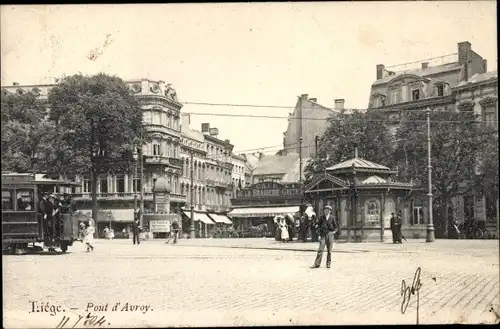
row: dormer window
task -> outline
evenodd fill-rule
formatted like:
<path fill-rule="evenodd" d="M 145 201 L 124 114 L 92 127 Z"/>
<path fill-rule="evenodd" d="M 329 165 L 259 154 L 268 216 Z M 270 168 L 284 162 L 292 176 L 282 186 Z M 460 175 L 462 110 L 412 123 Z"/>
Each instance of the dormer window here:
<path fill-rule="evenodd" d="M 437 84 L 437 94 L 438 98 L 440 96 L 444 96 L 444 86 L 443 84 L 439 84 L 438 86 Z"/>
<path fill-rule="evenodd" d="M 412 90 L 412 100 L 415 101 L 420 99 L 420 92 L 417 88 L 416 90 Z"/>
<path fill-rule="evenodd" d="M 392 90 L 391 93 L 391 103 L 394 104 L 399 103 L 400 101 L 400 91 L 398 90 Z"/>

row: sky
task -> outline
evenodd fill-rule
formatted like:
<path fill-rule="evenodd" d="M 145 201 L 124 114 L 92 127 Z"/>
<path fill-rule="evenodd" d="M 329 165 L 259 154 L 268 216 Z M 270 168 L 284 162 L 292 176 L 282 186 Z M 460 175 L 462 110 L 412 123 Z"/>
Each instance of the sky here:
<path fill-rule="evenodd" d="M 68 5 L 45 5 L 1 6 L 1 85 L 53 83 L 54 78 L 79 73 L 91 75 L 101 72 L 120 76 L 123 80 L 143 78 L 171 83 L 181 102 L 286 106 L 291 108 L 258 108 L 185 104 L 181 111 L 196 113 L 262 115 L 286 117 L 292 111 L 301 93 L 316 98 L 321 105 L 333 107 L 335 99 L 344 98 L 346 108 L 367 108 L 371 83 L 375 80 L 377 63 L 388 66 L 457 53 L 457 42 L 470 41 L 473 50 L 488 60 L 488 70 L 497 70 L 496 19 L 496 1 L 377 2 L 366 2 L 186 4 Z M 191 115 L 191 129 L 201 129 L 201 123 L 206 122 L 219 129 L 219 138 L 230 139 L 235 151 L 244 151 L 273 146 L 264 150 L 273 153 L 279 150 L 287 124 L 287 119 L 271 119 Z M 408 64 L 394 69 L 408 69 Z"/>

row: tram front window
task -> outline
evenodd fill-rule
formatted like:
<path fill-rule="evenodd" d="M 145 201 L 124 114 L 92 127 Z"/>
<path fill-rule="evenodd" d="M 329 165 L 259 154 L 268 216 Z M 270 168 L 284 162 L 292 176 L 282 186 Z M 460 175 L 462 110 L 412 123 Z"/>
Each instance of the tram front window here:
<path fill-rule="evenodd" d="M 34 195 L 33 190 L 18 190 L 17 193 L 17 210 L 20 211 L 34 211 Z"/>
<path fill-rule="evenodd" d="M 13 210 L 12 193 L 12 191 L 4 190 L 2 190 L 2 210 Z"/>

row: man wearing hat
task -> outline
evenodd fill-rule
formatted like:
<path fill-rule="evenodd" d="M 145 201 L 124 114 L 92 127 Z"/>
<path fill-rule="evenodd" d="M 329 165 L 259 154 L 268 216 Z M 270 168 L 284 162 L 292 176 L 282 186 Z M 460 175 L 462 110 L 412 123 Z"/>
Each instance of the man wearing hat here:
<path fill-rule="evenodd" d="M 339 230 L 339 226 L 337 221 L 331 213 L 332 207 L 328 205 L 324 209 L 324 214 L 320 218 L 316 226 L 319 238 L 320 245 L 317 254 L 314 264 L 311 268 L 319 268 L 320 266 L 324 250 L 326 244 L 327 250 L 327 268 L 330 268 L 331 262 L 331 251 L 334 239 L 334 234 Z"/>

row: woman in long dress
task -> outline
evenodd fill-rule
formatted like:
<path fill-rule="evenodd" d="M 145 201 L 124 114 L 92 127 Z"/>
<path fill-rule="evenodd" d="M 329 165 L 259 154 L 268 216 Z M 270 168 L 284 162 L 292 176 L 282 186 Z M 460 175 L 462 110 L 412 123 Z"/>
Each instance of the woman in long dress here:
<path fill-rule="evenodd" d="M 282 241 L 287 242 L 289 238 L 289 235 L 285 218 L 281 218 L 280 226 L 281 230 L 281 237 Z"/>
<path fill-rule="evenodd" d="M 86 230 L 86 233 L 84 241 L 87 247 L 87 252 L 93 251 L 94 249 L 94 245 L 93 247 L 94 242 L 95 224 L 92 218 L 90 221 L 89 219 L 89 225 Z"/>

